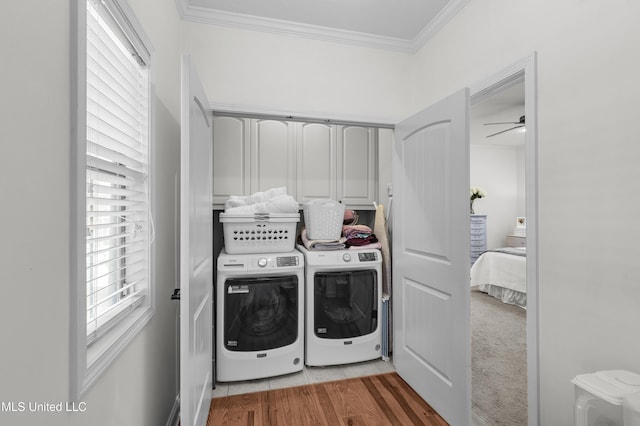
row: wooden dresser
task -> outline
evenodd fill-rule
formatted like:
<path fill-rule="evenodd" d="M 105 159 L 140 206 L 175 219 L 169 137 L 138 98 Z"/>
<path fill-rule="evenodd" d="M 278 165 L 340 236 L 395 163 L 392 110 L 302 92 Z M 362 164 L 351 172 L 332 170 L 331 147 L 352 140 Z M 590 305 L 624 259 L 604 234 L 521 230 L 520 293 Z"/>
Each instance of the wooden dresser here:
<path fill-rule="evenodd" d="M 470 262 L 472 266 L 475 261 L 487 248 L 487 228 L 486 223 L 487 219 L 486 215 L 470 215 Z"/>

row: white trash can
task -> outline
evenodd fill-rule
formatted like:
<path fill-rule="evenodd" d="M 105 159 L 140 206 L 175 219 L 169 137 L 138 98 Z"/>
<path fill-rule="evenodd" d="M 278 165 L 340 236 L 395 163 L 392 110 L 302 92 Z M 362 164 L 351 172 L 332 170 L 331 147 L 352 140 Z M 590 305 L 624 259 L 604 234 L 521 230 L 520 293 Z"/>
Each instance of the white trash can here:
<path fill-rule="evenodd" d="M 623 398 L 623 424 L 626 426 L 640 426 L 640 392 L 636 392 L 628 395 Z"/>
<path fill-rule="evenodd" d="M 574 426 L 640 426 L 635 423 L 625 423 L 623 415 L 623 404 L 626 396 L 636 394 L 640 395 L 640 375 L 622 370 L 609 370 L 588 374 L 577 375 L 572 381 L 575 386 Z M 632 418 L 630 413 L 627 418 Z"/>

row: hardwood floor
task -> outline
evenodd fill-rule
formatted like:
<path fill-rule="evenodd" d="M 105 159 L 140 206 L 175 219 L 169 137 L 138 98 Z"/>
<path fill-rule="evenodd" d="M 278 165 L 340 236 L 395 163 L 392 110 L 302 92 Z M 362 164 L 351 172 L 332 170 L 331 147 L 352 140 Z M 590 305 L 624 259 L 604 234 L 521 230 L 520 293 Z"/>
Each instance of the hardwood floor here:
<path fill-rule="evenodd" d="M 440 426 L 448 424 L 394 372 L 343 380 L 215 398 L 212 401 L 207 426 L 260 425 L 290 425 L 294 426 L 321 425 L 333 426 L 340 425 L 436 425 Z"/>

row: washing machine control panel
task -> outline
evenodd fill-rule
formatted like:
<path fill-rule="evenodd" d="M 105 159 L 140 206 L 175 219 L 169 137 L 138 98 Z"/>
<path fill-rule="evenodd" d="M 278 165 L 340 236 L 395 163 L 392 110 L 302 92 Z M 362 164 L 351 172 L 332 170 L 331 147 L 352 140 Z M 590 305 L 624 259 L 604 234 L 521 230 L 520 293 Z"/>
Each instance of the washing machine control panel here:
<path fill-rule="evenodd" d="M 344 253 L 342 257 L 345 262 L 350 262 L 351 260 L 351 255 L 348 253 Z"/>
<path fill-rule="evenodd" d="M 254 269 L 262 269 L 285 268 L 296 267 L 300 266 L 300 257 L 296 256 L 283 256 L 279 255 L 275 256 L 266 255 L 262 255 L 257 257 L 254 257 L 250 264 L 254 265 Z"/>
<path fill-rule="evenodd" d="M 282 253 L 265 253 L 229 254 L 222 252 L 217 259 L 217 267 L 218 271 L 225 271 L 229 272 L 233 271 L 234 274 L 251 273 L 266 273 L 273 270 L 296 270 L 304 268 L 304 256 L 300 252 Z"/>
<path fill-rule="evenodd" d="M 299 264 L 299 257 L 297 256 L 280 256 L 276 258 L 276 263 L 277 267 L 287 267 L 298 266 Z"/>

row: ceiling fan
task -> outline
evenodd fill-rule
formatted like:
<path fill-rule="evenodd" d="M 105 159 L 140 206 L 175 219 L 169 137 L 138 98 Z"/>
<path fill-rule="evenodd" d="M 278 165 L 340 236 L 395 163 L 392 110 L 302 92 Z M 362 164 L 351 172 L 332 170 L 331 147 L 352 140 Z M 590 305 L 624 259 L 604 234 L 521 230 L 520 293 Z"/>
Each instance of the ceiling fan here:
<path fill-rule="evenodd" d="M 484 123 L 484 125 L 516 125 L 512 127 L 505 130 L 500 131 L 496 133 L 486 136 L 487 138 L 495 136 L 509 131 L 512 130 L 525 127 L 525 117 L 526 116 L 522 115 L 517 122 L 502 122 L 488 123 Z"/>

